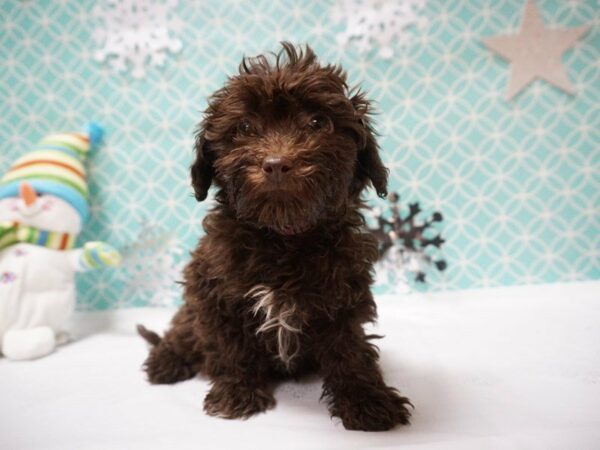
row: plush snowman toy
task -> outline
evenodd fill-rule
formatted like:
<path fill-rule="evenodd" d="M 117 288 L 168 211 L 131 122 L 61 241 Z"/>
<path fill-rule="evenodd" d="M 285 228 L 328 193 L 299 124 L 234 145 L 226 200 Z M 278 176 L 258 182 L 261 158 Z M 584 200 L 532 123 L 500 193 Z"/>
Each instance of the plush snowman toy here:
<path fill-rule="evenodd" d="M 63 327 L 74 309 L 76 299 L 75 272 L 117 265 L 120 260 L 120 254 L 109 245 L 99 242 L 88 242 L 82 248 L 74 249 L 75 242 L 89 213 L 88 193 L 84 163 L 88 153 L 101 138 L 101 128 L 92 125 L 88 134 L 69 133 L 47 136 L 29 153 L 17 160 L 0 181 L 0 352 L 9 359 L 18 360 L 37 358 L 51 353 L 64 339 Z"/>

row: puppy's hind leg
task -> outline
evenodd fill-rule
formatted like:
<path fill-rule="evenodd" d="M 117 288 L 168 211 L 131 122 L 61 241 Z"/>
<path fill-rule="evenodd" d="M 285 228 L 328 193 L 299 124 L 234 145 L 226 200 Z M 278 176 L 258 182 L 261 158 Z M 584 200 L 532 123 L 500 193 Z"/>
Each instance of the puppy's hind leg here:
<path fill-rule="evenodd" d="M 156 333 L 138 324 L 137 331 L 152 347 L 143 367 L 151 384 L 172 384 L 192 378 L 201 370 L 204 358 L 198 341 L 194 335 L 192 328 L 193 323 L 187 315 L 183 307 L 174 317 L 171 329 L 162 338 Z"/>

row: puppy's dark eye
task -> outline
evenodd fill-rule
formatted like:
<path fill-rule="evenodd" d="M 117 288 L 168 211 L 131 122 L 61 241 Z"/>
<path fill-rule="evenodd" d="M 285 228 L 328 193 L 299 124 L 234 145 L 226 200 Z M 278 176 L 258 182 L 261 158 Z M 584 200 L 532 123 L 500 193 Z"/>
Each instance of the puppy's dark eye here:
<path fill-rule="evenodd" d="M 312 131 L 330 130 L 332 125 L 330 120 L 328 117 L 321 115 L 316 115 L 311 118 L 308 123 L 308 126 Z"/>
<path fill-rule="evenodd" d="M 237 133 L 241 135 L 245 135 L 250 134 L 252 130 L 252 126 L 250 122 L 248 120 L 242 119 L 238 124 L 237 129 Z"/>

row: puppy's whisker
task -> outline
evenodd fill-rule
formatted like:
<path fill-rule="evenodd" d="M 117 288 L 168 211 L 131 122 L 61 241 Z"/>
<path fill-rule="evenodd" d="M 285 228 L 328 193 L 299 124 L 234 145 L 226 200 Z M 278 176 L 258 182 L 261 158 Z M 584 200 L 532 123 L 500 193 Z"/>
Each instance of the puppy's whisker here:
<path fill-rule="evenodd" d="M 318 171 L 318 168 L 314 166 L 307 166 L 300 168 L 298 171 L 298 175 L 303 176 L 307 176 L 312 175 Z M 309 183 L 313 180 L 304 180 Z"/>

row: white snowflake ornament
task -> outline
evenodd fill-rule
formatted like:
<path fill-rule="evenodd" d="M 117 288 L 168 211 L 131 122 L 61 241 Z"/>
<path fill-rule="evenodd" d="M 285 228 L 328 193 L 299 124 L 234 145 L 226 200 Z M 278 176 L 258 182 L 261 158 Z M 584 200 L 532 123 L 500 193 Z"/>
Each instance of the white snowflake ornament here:
<path fill-rule="evenodd" d="M 391 286 L 392 288 L 391 292 L 394 294 L 406 294 L 410 293 L 412 289 L 408 277 L 409 274 L 405 267 L 403 255 L 394 249 L 394 251 L 389 252 L 386 257 L 378 261 L 375 266 L 375 272 L 376 276 L 375 283 L 376 286 Z"/>
<path fill-rule="evenodd" d="M 134 298 L 150 306 L 171 306 L 178 303 L 181 298 L 182 290 L 180 283 L 184 266 L 182 259 L 184 252 L 181 243 L 175 234 L 146 222 L 134 243 L 123 249 L 123 261 L 119 272 L 125 286 L 123 298 Z"/>
<path fill-rule="evenodd" d="M 419 14 L 425 6 L 426 0 L 339 0 L 333 10 L 333 15 L 336 22 L 343 22 L 347 25 L 345 31 L 337 35 L 337 42 L 341 45 L 347 45 L 351 40 L 356 41 L 359 52 L 364 53 L 370 51 L 373 43 L 377 45 L 379 56 L 385 59 L 390 59 L 394 53 L 394 47 L 401 47 L 407 45 L 412 39 L 409 29 L 415 27 L 422 29 L 427 25 L 427 19 Z"/>
<path fill-rule="evenodd" d="M 93 11 L 93 16 L 103 23 L 93 32 L 93 37 L 100 47 L 95 53 L 95 59 L 100 62 L 108 61 L 112 68 L 119 72 L 126 72 L 131 66 L 131 75 L 135 78 L 141 78 L 145 76 L 145 67 L 147 63 L 155 67 L 163 66 L 168 52 L 175 54 L 180 51 L 182 46 L 181 41 L 171 35 L 170 28 L 175 22 L 171 17 L 171 11 L 177 6 L 178 0 L 106 0 L 101 4 L 96 6 Z"/>

